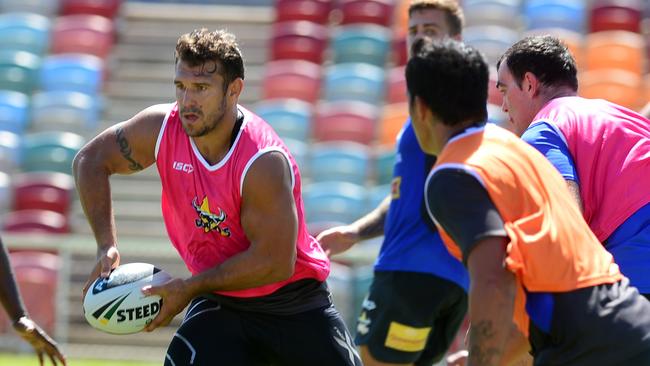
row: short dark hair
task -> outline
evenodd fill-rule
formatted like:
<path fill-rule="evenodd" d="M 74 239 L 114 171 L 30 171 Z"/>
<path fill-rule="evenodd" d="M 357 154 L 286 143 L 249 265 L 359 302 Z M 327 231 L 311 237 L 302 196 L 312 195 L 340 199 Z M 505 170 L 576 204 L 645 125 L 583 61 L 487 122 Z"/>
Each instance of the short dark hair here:
<path fill-rule="evenodd" d="M 487 120 L 487 103 L 489 76 L 489 68 L 484 56 L 476 49 L 466 44 L 449 39 L 440 41 L 424 38 L 417 41 L 413 46 L 413 56 L 407 64 L 405 75 L 411 104 L 416 96 L 422 99 L 435 115 L 446 125 L 453 126 L 467 121 L 478 122 Z"/>
<path fill-rule="evenodd" d="M 231 82 L 237 78 L 244 79 L 244 64 L 242 55 L 237 43 L 234 35 L 223 30 L 210 31 L 205 28 L 201 28 L 180 36 L 177 42 L 175 50 L 175 64 L 180 60 L 192 66 L 204 65 L 207 62 L 213 61 L 217 63 L 216 68 L 207 72 L 218 72 L 224 79 L 224 91 Z"/>
<path fill-rule="evenodd" d="M 558 38 L 548 35 L 540 35 L 526 37 L 512 45 L 500 58 L 497 63 L 497 70 L 504 61 L 506 64 L 518 86 L 521 87 L 525 72 L 530 72 L 536 76 L 544 86 L 566 86 L 571 87 L 574 91 L 578 90 L 577 68 L 575 61 L 567 47 Z"/>
<path fill-rule="evenodd" d="M 447 24 L 449 27 L 451 37 L 461 34 L 464 23 L 464 14 L 461 6 L 459 5 L 458 0 L 411 0 L 408 11 L 409 17 L 416 11 L 419 11 L 429 9 L 439 10 L 445 12 Z"/>

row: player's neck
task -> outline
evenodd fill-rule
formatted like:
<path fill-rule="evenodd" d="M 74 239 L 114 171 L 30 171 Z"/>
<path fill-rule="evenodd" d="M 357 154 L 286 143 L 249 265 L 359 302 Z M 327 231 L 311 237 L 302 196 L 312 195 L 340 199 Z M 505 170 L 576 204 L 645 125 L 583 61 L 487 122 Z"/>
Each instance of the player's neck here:
<path fill-rule="evenodd" d="M 227 155 L 231 147 L 231 141 L 232 131 L 236 123 L 237 114 L 235 106 L 234 111 L 230 110 L 224 115 L 222 119 L 212 131 L 203 136 L 192 138 L 201 156 L 211 165 L 217 164 L 219 162 Z"/>

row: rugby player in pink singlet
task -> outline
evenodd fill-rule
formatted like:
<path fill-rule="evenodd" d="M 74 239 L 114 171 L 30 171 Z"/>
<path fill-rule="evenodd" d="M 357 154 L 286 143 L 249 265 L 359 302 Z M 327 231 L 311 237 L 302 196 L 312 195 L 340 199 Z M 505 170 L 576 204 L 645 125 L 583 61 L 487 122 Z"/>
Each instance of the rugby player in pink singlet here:
<path fill-rule="evenodd" d="M 162 184 L 162 211 L 169 238 L 192 274 L 188 279 L 176 278 L 161 286 L 145 288 L 143 293 L 163 296 L 162 310 L 145 330 L 150 331 L 167 324 L 189 304 L 184 321 L 171 341 L 164 365 L 362 365 L 349 333 L 332 302 L 325 280 L 329 272 L 329 261 L 317 241 L 306 231 L 301 194 L 301 177 L 295 161 L 285 145 L 267 123 L 237 103 L 243 88 L 244 68 L 241 53 L 232 34 L 202 29 L 181 36 L 176 44 L 175 71 L 176 102 L 149 107 L 128 120 L 109 128 L 87 144 L 75 158 L 74 171 L 81 202 L 98 243 L 98 261 L 89 278 L 107 275 L 120 261 L 111 206 L 109 176 L 114 173 L 128 174 L 156 164 Z"/>

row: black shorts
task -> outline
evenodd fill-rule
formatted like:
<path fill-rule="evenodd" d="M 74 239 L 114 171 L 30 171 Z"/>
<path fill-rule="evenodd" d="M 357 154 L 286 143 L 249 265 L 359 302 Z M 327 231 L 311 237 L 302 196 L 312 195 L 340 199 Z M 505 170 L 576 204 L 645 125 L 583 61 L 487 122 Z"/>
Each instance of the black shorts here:
<path fill-rule="evenodd" d="M 303 366 L 307 365 L 322 366 L 361 366 L 361 361 L 355 348 L 352 339 L 337 310 L 331 305 L 291 315 L 282 315 L 236 310 L 211 299 L 199 297 L 190 304 L 182 324 L 174 336 L 168 348 L 164 365 L 169 366 Z"/>
<path fill-rule="evenodd" d="M 369 293 L 363 303 L 361 314 L 357 322 L 356 344 L 367 346 L 373 358 L 381 362 L 422 365 L 430 365 L 442 359 L 453 340 L 466 314 L 468 304 L 467 295 L 463 288 L 452 282 L 439 277 L 423 273 L 388 271 L 376 271 Z"/>

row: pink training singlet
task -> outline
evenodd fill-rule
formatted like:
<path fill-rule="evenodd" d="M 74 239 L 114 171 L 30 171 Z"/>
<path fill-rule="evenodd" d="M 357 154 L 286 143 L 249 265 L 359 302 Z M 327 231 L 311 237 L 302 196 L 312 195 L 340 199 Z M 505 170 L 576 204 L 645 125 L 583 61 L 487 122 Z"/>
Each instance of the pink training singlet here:
<path fill-rule="evenodd" d="M 243 123 L 234 143 L 225 157 L 215 165 L 210 165 L 202 156 L 192 140 L 184 131 L 179 117 L 177 104 L 173 103 L 163 123 L 156 146 L 156 163 L 162 184 L 162 211 L 169 238 L 192 274 L 197 274 L 215 267 L 229 258 L 246 250 L 250 244 L 240 223 L 240 211 L 244 178 L 249 168 L 258 157 L 270 151 L 280 151 L 287 159 L 293 171 L 293 194 L 298 216 L 297 257 L 293 276 L 287 280 L 249 289 L 233 291 L 216 291 L 220 294 L 238 297 L 253 297 L 267 295 L 289 283 L 309 277 L 323 282 L 329 274 L 329 260 L 318 243 L 307 231 L 301 194 L 301 179 L 297 164 L 282 141 L 267 123 L 249 111 L 238 105 L 244 116 Z"/>
<path fill-rule="evenodd" d="M 575 97 L 563 97 L 554 99 L 548 103 L 538 112 L 531 125 L 543 121 L 550 123 L 558 128 L 574 160 L 580 184 L 580 192 L 584 208 L 584 216 L 593 231 L 601 242 L 608 238 L 614 230 L 639 209 L 650 202 L 650 179 L 647 175 L 650 170 L 650 122 L 635 112 L 604 100 Z"/>

